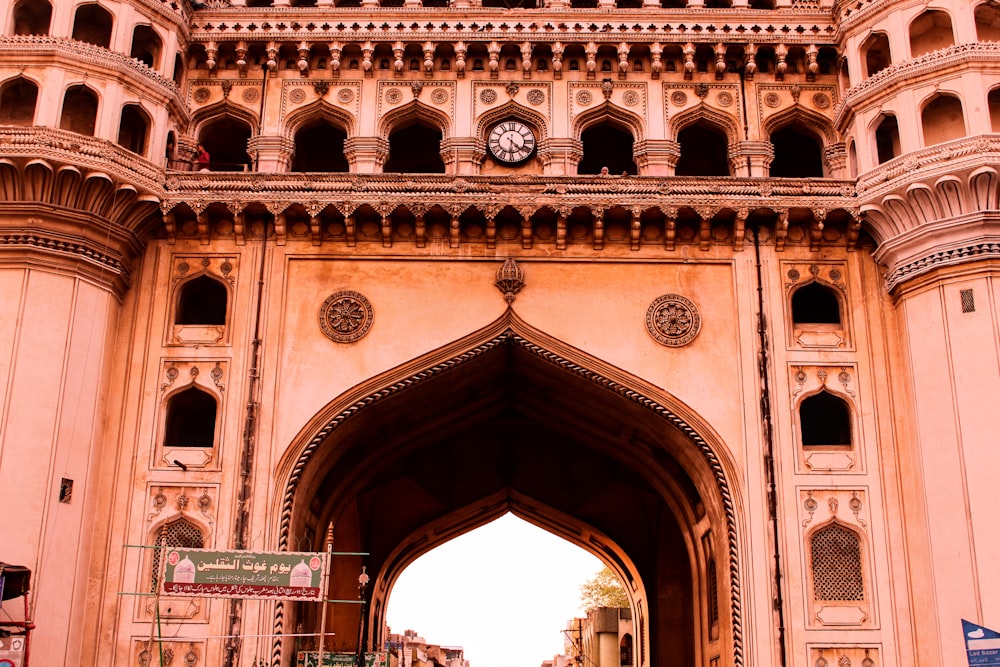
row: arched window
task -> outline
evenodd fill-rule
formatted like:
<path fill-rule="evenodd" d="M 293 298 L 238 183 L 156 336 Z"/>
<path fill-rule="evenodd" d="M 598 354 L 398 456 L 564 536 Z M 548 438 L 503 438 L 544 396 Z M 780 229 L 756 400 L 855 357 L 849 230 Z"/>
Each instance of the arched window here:
<path fill-rule="evenodd" d="M 178 296 L 175 317 L 175 324 L 182 325 L 209 326 L 225 326 L 226 320 L 228 293 L 226 288 L 219 280 L 203 275 L 182 284 Z"/>
<path fill-rule="evenodd" d="M 635 175 L 638 171 L 633 156 L 634 137 L 631 133 L 608 122 L 601 122 L 582 131 L 583 156 L 578 165 L 578 174 L 587 175 L 600 174 L 605 166 L 608 174 L 617 175 L 624 173 Z"/>
<path fill-rule="evenodd" d="M 865 66 L 866 75 L 870 77 L 892 64 L 891 55 L 888 37 L 883 33 L 874 33 L 862 44 L 861 51 L 862 61 Z"/>
<path fill-rule="evenodd" d="M 75 15 L 72 38 L 98 46 L 110 48 L 113 23 L 113 17 L 109 12 L 97 4 L 87 4 L 78 8 Z"/>
<path fill-rule="evenodd" d="M 625 634 L 620 641 L 620 665 L 632 665 L 634 660 L 633 639 L 631 634 Z"/>
<path fill-rule="evenodd" d="M 217 409 L 217 401 L 210 393 L 193 386 L 170 396 L 167 403 L 163 444 L 164 448 L 182 448 L 187 447 L 210 448 L 214 446 Z"/>
<path fill-rule="evenodd" d="M 791 306 L 793 324 L 841 324 L 840 300 L 834 290 L 817 282 L 811 282 L 795 290 L 791 298 Z"/>
<path fill-rule="evenodd" d="M 295 149 L 293 171 L 300 172 L 349 172 L 349 165 L 344 152 L 344 143 L 347 137 L 346 133 L 342 129 L 324 121 L 317 121 L 298 130 L 295 135 Z"/>
<path fill-rule="evenodd" d="M 251 161 L 247 152 L 248 142 L 252 133 L 250 126 L 242 120 L 228 116 L 224 116 L 209 123 L 199 132 L 199 142 L 205 146 L 210 158 L 210 170 L 215 171 L 246 171 L 249 167 Z"/>
<path fill-rule="evenodd" d="M 175 84 L 180 85 L 183 75 L 183 59 L 179 53 L 175 55 L 172 78 Z"/>
<path fill-rule="evenodd" d="M 811 177 L 823 177 L 823 151 L 821 142 L 813 132 L 798 124 L 791 124 L 771 133 L 771 142 L 774 148 L 774 158 L 770 166 L 770 176 L 775 177 L 806 178 Z"/>
<path fill-rule="evenodd" d="M 814 531 L 810 539 L 810 553 L 812 576 L 813 599 L 817 601 L 834 602 L 856 602 L 865 600 L 865 591 L 861 557 L 860 541 L 857 533 L 841 524 L 834 523 Z"/>
<path fill-rule="evenodd" d="M 954 37 L 950 15 L 946 12 L 938 10 L 930 10 L 922 13 L 910 24 L 910 42 L 911 56 L 916 57 L 927 53 L 954 45 Z"/>
<path fill-rule="evenodd" d="M 405 127 L 394 130 L 389 137 L 389 156 L 384 167 L 384 173 L 445 173 L 445 167 L 440 154 L 440 145 L 442 134 L 440 129 L 427 126 L 417 121 Z"/>
<path fill-rule="evenodd" d="M 1000 132 L 1000 88 L 995 88 L 988 93 L 988 104 L 991 123 L 991 128 L 993 132 Z M 0 103 L 0 108 L 2 108 L 2 103 Z"/>
<path fill-rule="evenodd" d="M 925 106 L 921 115 L 925 145 L 929 146 L 960 138 L 966 136 L 965 122 L 961 101 L 956 97 L 949 95 L 938 95 Z"/>
<path fill-rule="evenodd" d="M 134 28 L 130 56 L 142 62 L 151 69 L 156 67 L 162 47 L 162 42 L 154 30 L 148 26 L 141 25 Z"/>
<path fill-rule="evenodd" d="M 51 21 L 52 6 L 45 0 L 22 0 L 15 5 L 13 14 L 15 35 L 48 35 Z"/>
<path fill-rule="evenodd" d="M 1000 41 L 1000 6 L 993 2 L 983 2 L 976 7 L 975 12 L 975 21 L 978 41 Z"/>
<path fill-rule="evenodd" d="M 159 577 L 163 567 L 163 557 L 168 547 L 174 547 L 192 549 L 204 548 L 204 537 L 202 531 L 194 524 L 185 519 L 181 518 L 165 524 L 157 531 L 152 540 L 154 546 L 163 548 L 153 549 L 150 592 L 155 593 L 159 583 Z"/>
<path fill-rule="evenodd" d="M 881 164 L 889 161 L 899 156 L 902 152 L 897 120 L 893 115 L 884 115 L 875 130 L 875 140 L 878 163 Z"/>
<path fill-rule="evenodd" d="M 728 140 L 725 132 L 716 126 L 704 120 L 679 130 L 677 140 L 680 145 L 680 156 L 675 171 L 676 176 L 731 176 L 728 154 Z"/>
<path fill-rule="evenodd" d="M 850 173 L 850 177 L 856 178 L 859 172 L 859 164 L 856 143 L 852 140 L 849 145 L 848 153 L 848 157 Z"/>
<path fill-rule="evenodd" d="M 93 136 L 95 132 L 98 107 L 98 99 L 96 93 L 84 85 L 77 85 L 69 88 L 64 95 L 62 113 L 59 128 L 80 134 Z"/>
<path fill-rule="evenodd" d="M 852 443 L 850 409 L 846 401 L 826 391 L 822 391 L 802 400 L 799 410 L 802 445 L 808 447 L 850 446 Z"/>
<path fill-rule="evenodd" d="M 5 83 L 0 88 L 0 124 L 7 125 L 29 126 L 34 124 L 34 119 L 38 94 L 38 88 L 34 83 L 22 77 L 17 77 Z"/>
<path fill-rule="evenodd" d="M 147 140 L 150 124 L 150 118 L 138 105 L 130 104 L 123 107 L 121 117 L 117 143 L 128 150 L 139 155 L 145 154 Z"/>

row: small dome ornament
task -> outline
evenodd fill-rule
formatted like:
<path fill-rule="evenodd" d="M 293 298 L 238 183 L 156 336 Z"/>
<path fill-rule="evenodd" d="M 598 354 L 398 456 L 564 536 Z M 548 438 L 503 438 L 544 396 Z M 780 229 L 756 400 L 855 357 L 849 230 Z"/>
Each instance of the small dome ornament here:
<path fill-rule="evenodd" d="M 516 295 L 524 286 L 524 275 L 523 271 L 512 257 L 508 257 L 502 266 L 497 270 L 495 285 L 500 291 L 504 293 L 504 298 L 509 307 L 514 302 Z"/>

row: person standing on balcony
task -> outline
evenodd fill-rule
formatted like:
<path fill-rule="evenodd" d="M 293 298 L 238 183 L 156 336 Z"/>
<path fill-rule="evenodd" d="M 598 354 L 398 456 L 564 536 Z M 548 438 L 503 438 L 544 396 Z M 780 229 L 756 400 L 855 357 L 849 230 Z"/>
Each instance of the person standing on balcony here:
<path fill-rule="evenodd" d="M 197 171 L 204 172 L 209 171 L 210 159 L 210 155 L 202 143 L 197 143 L 196 154 L 194 161 L 195 165 Z"/>

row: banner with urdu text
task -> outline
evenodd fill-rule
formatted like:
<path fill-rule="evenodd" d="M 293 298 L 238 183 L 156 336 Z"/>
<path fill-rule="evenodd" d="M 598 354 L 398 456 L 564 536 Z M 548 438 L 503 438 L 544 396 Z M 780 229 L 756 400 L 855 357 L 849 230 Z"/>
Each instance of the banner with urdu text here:
<path fill-rule="evenodd" d="M 312 552 L 272 552 L 222 551 L 168 547 L 165 551 L 164 570 L 160 592 L 164 595 L 173 595 L 236 598 L 251 598 L 281 600 L 306 600 L 319 601 L 323 599 L 322 583 L 327 569 L 327 554 Z"/>

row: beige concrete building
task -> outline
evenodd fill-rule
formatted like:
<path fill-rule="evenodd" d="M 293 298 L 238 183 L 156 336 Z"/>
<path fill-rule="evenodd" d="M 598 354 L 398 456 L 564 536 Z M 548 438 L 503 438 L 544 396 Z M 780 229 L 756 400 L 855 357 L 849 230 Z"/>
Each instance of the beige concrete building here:
<path fill-rule="evenodd" d="M 372 576 L 365 605 L 328 604 L 326 629 L 336 652 L 381 646 L 393 581 L 420 554 L 509 511 L 598 555 L 626 582 L 632 600 L 635 667 L 958 666 L 966 659 L 959 619 L 1000 626 L 998 474 L 1000 199 L 1000 7 L 983 0 L 11 0 L 0 0 L 0 500 L 6 518 L 0 559 L 33 571 L 31 666 L 157 665 L 147 642 L 157 632 L 172 666 L 290 666 L 297 636 L 318 631 L 317 604 L 154 597 L 161 545 L 262 550 L 320 550 L 332 523 L 336 550 L 369 554 L 336 560 L 329 598 L 356 599 L 360 566 Z"/>

